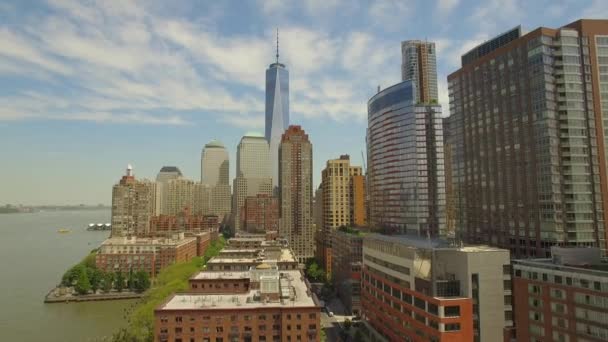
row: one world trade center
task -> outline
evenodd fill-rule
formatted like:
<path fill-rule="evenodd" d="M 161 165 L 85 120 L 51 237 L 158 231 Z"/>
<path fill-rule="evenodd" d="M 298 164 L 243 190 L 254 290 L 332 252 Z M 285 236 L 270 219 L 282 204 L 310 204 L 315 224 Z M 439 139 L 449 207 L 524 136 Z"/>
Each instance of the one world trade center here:
<path fill-rule="evenodd" d="M 284 64 L 279 63 L 278 34 L 277 30 L 277 41 L 276 62 L 270 65 L 266 71 L 266 91 L 265 114 L 265 137 L 269 144 L 271 161 L 273 186 L 277 188 L 279 179 L 278 160 L 278 151 L 282 135 L 289 125 L 289 74 Z"/>

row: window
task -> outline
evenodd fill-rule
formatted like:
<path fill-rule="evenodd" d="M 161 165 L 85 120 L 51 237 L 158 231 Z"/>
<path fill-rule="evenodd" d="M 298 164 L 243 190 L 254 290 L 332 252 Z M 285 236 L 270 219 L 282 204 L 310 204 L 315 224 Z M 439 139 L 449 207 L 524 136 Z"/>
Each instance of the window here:
<path fill-rule="evenodd" d="M 460 323 L 449 323 L 445 324 L 445 331 L 459 331 L 460 329 Z"/>
<path fill-rule="evenodd" d="M 460 306 L 445 306 L 444 309 L 444 316 L 447 317 L 455 317 L 460 316 Z"/>

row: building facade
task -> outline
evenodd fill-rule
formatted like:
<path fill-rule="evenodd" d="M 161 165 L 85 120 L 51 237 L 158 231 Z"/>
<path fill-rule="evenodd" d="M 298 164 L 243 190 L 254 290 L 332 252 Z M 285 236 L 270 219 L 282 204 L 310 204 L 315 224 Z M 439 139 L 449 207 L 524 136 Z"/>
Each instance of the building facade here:
<path fill-rule="evenodd" d="M 367 135 L 368 167 L 367 176 L 369 195 L 369 222 L 372 227 L 386 231 L 420 235 L 445 236 L 445 188 L 443 138 L 441 106 L 433 104 L 416 104 L 416 86 L 410 79 L 378 92 L 368 102 L 368 124 Z"/>
<path fill-rule="evenodd" d="M 405 236 L 390 236 L 371 234 L 363 238 L 363 262 L 361 296 L 364 323 L 372 340 L 405 341 L 510 341 L 512 337 L 511 279 L 509 251 L 485 246 L 473 246 L 453 247 L 440 240 Z"/>
<path fill-rule="evenodd" d="M 277 43 L 277 57 L 276 62 L 270 65 L 266 71 L 265 126 L 265 137 L 269 145 L 272 182 L 273 186 L 277 186 L 279 179 L 279 167 L 278 163 L 279 157 L 279 147 L 282 135 L 289 125 L 289 73 L 284 64 L 278 62 L 278 45 Z"/>
<path fill-rule="evenodd" d="M 205 250 L 200 250 L 196 237 L 185 237 L 183 233 L 166 238 L 115 237 L 110 238 L 105 240 L 101 245 L 95 256 L 96 267 L 106 272 L 121 272 L 126 275 L 131 272 L 144 271 L 148 273 L 151 277 L 155 277 L 161 269 L 166 267 L 174 263 L 189 261 L 199 253 L 203 254 Z M 209 235 L 207 233 L 206 245 L 208 246 Z"/>
<path fill-rule="evenodd" d="M 332 232 L 332 265 L 331 280 L 338 294 L 347 311 L 352 315 L 358 316 L 361 315 L 361 279 L 362 257 L 363 233 L 354 229 L 338 229 Z"/>
<path fill-rule="evenodd" d="M 267 264 L 262 264 L 243 272 L 201 272 L 190 280 L 190 292 L 175 294 L 155 310 L 155 341 L 163 342 L 176 341 L 305 341 L 316 342 L 320 341 L 320 332 L 322 328 L 320 322 L 320 307 L 301 271 L 297 270 L 279 272 L 278 267 Z"/>
<path fill-rule="evenodd" d="M 279 169 L 280 173 L 279 182 L 281 221 L 279 235 L 287 239 L 292 249 L 300 262 L 304 262 L 308 259 L 314 257 L 314 240 L 312 216 L 312 145 L 305 131 L 299 126 L 290 126 L 283 135 L 279 149 Z"/>
<path fill-rule="evenodd" d="M 366 222 L 365 218 L 366 214 L 365 209 L 365 191 L 364 178 L 362 174 L 362 168 L 358 166 L 350 166 L 350 157 L 347 155 L 343 155 L 336 159 L 328 160 L 325 168 L 322 172 L 322 179 L 320 187 L 320 193 L 323 196 L 321 204 L 321 226 L 317 228 L 321 230 L 317 246 L 317 249 L 322 249 L 321 253 L 316 254 L 322 256 L 321 263 L 329 276 L 331 274 L 332 266 L 331 258 L 332 248 L 332 232 L 342 226 L 364 226 Z"/>
<path fill-rule="evenodd" d="M 248 134 L 242 137 L 237 149 L 237 175 L 234 181 L 234 192 L 232 210 L 234 218 L 234 228 L 236 233 L 242 229 L 243 208 L 246 198 L 260 194 L 271 195 L 273 191 L 272 173 L 269 147 L 268 143 L 263 136 L 256 134 Z"/>
<path fill-rule="evenodd" d="M 603 129 L 608 114 L 608 92 L 602 84 L 606 72 L 608 20 L 580 20 L 557 29 L 539 28 L 523 35 L 518 27 L 484 43 L 462 56 L 462 67 L 448 77 L 450 100 L 450 131 L 447 142 L 452 145 L 452 186 L 455 193 L 456 225 L 462 229 L 459 233 L 466 242 L 490 244 L 508 248 L 515 257 L 547 257 L 554 245 L 579 246 L 599 246 L 606 253 L 606 222 L 604 214 L 608 208 L 608 188 L 606 168 L 606 135 Z"/>
<path fill-rule="evenodd" d="M 159 195 L 158 200 L 158 208 L 159 206 L 158 214 L 168 214 L 167 201 L 167 195 L 168 189 L 167 185 L 170 180 L 179 179 L 183 177 L 182 173 L 178 167 L 172 166 L 163 166 L 157 175 L 156 180 Z"/>
<path fill-rule="evenodd" d="M 205 145 L 202 152 L 201 163 L 201 174 L 202 198 L 201 203 L 203 204 L 208 200 L 207 209 L 210 210 L 204 214 L 209 214 L 218 215 L 222 221 L 225 215 L 231 213 L 231 192 L 229 180 L 229 158 L 227 150 L 219 140 L 214 140 Z"/>
<path fill-rule="evenodd" d="M 552 258 L 517 260 L 513 261 L 514 276 L 513 281 L 515 316 L 517 331 L 517 341 L 608 341 L 608 261 L 600 258 L 601 251 L 597 248 L 569 248 L 551 247 Z"/>
<path fill-rule="evenodd" d="M 256 196 L 251 196 L 246 198 L 242 211 L 242 216 L 241 220 L 242 224 L 242 230 L 252 233 L 264 234 L 268 232 L 279 232 L 279 219 L 280 215 L 278 198 L 269 195 L 259 194 Z"/>
<path fill-rule="evenodd" d="M 129 165 L 125 174 L 118 183 L 113 186 L 112 191 L 112 208 L 111 217 L 112 231 L 111 236 L 116 237 L 138 235 L 146 235 L 150 227 L 150 218 L 157 214 L 157 207 L 158 191 L 156 183 L 146 180 L 136 180 L 133 174 L 131 165 Z"/>
<path fill-rule="evenodd" d="M 402 62 L 402 81 L 410 80 L 415 84 L 418 91 L 415 98 L 416 102 L 431 103 L 433 100 L 436 104 L 438 99 L 437 74 L 436 51 L 434 42 L 415 40 L 410 40 L 401 42 Z"/>

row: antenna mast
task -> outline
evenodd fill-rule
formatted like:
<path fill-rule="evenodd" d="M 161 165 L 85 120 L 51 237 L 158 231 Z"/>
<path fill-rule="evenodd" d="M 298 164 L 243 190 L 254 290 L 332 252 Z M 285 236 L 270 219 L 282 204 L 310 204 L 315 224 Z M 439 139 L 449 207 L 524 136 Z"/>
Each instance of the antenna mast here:
<path fill-rule="evenodd" d="M 277 27 L 276 32 L 276 62 L 278 65 L 279 61 L 279 32 Z"/>

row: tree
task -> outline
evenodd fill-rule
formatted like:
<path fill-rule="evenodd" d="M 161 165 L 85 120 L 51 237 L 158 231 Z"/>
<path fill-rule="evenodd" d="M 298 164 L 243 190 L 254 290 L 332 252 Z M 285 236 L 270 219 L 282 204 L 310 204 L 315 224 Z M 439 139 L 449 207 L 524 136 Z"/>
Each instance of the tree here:
<path fill-rule="evenodd" d="M 87 294 L 91 289 L 91 285 L 85 269 L 81 267 L 81 271 L 76 282 L 75 287 L 76 292 L 81 295 Z"/>
<path fill-rule="evenodd" d="M 147 272 L 143 271 L 139 271 L 134 274 L 134 287 L 135 291 L 139 293 L 143 292 L 149 288 L 151 284 L 149 276 Z"/>
<path fill-rule="evenodd" d="M 102 286 L 102 283 L 104 275 L 102 271 L 95 268 L 94 269 L 88 268 L 87 271 L 87 275 L 91 284 L 91 288 L 94 293 Z"/>
<path fill-rule="evenodd" d="M 352 321 L 351 320 L 347 318 L 348 319 L 345 319 L 344 324 L 344 328 L 346 331 L 350 331 L 348 330 L 350 329 L 352 325 Z"/>
<path fill-rule="evenodd" d="M 128 274 L 127 281 L 127 287 L 128 287 L 130 291 L 134 291 L 135 287 L 135 283 L 133 271 L 130 269 Z"/>
<path fill-rule="evenodd" d="M 117 271 L 116 274 L 114 282 L 114 287 L 118 292 L 122 292 L 123 288 L 124 290 L 125 282 L 125 278 L 122 272 L 121 271 Z"/>
<path fill-rule="evenodd" d="M 113 285 L 114 277 L 114 273 L 110 272 L 106 272 L 108 273 L 103 273 L 102 286 L 102 290 L 107 293 L 111 291 Z"/>

